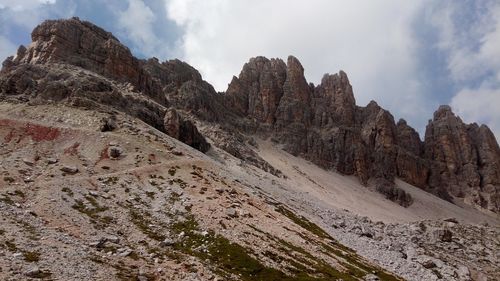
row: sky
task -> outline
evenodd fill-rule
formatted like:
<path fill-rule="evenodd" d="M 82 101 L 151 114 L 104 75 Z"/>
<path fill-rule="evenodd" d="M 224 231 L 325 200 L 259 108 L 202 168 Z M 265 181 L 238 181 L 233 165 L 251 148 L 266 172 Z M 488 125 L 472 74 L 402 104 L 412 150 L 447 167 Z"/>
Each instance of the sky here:
<path fill-rule="evenodd" d="M 110 31 L 139 58 L 156 57 L 161 60 L 178 58 L 191 64 L 219 91 L 225 91 L 233 75 L 238 75 L 244 63 L 254 56 L 278 57 L 286 60 L 289 54 L 295 56 L 302 62 L 307 80 L 317 84 L 325 73 L 335 73 L 342 69 L 348 74 L 358 106 L 364 106 L 372 99 L 393 114 L 396 121 L 402 117 L 423 136 L 426 124 L 440 104 L 449 104 L 466 123 L 474 122 L 487 124 L 500 140 L 500 0 L 429 0 L 411 1 L 389 0 L 118 0 L 0 0 L 0 60 L 15 53 L 20 44 L 29 45 L 31 30 L 45 19 L 77 17 L 92 22 Z"/>

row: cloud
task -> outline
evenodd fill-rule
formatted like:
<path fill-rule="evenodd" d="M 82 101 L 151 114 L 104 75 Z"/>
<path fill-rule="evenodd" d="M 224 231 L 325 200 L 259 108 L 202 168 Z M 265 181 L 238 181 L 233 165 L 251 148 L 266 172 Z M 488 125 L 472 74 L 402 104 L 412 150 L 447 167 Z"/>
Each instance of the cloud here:
<path fill-rule="evenodd" d="M 14 55 L 16 52 L 16 46 L 8 39 L 4 36 L 0 35 L 0 62 L 7 57 L 10 56 Z"/>
<path fill-rule="evenodd" d="M 447 53 L 447 66 L 451 77 L 457 88 L 455 95 L 451 98 L 451 105 L 466 122 L 486 123 L 500 140 L 500 112 L 499 108 L 500 102 L 500 3 L 486 0 L 467 3 L 451 0 L 442 2 L 442 6 L 431 13 L 433 22 L 439 33 L 438 47 Z M 464 11 L 469 11 L 465 17 Z"/>
<path fill-rule="evenodd" d="M 166 7 L 169 18 L 177 23 L 184 31 L 182 42 L 183 58 L 200 70 L 204 77 L 219 90 L 225 90 L 233 75 L 238 74 L 244 64 L 249 58 L 259 55 L 285 58 L 289 55 L 297 56 L 302 63 L 309 81 L 318 83 L 324 73 L 336 72 L 341 69 L 347 72 L 353 86 L 358 105 L 366 105 L 372 98 L 398 116 L 413 120 L 422 119 L 422 115 L 431 116 L 420 82 L 417 78 L 417 65 L 412 27 L 415 16 L 425 1 L 402 1 L 396 0 L 374 1 L 340 1 L 322 0 L 300 1 L 281 0 L 273 1 L 261 0 L 249 1 L 205 0 L 166 0 Z M 423 119 L 416 127 L 423 127 Z"/>
<path fill-rule="evenodd" d="M 0 15 L 3 17 L 0 21 L 5 25 L 10 25 L 15 24 L 21 26 L 28 27 L 32 27 L 40 22 L 48 12 L 47 8 L 52 7 L 57 3 L 56 0 L 18 0 L 14 1 L 4 0 L 0 0 Z"/>
<path fill-rule="evenodd" d="M 10 0 L 0 0 L 0 9 L 6 9 L 6 8 L 10 9 L 14 11 L 22 11 L 36 8 L 42 5 L 51 4 L 55 4 L 57 0 L 18 0 L 14 1 Z"/>
<path fill-rule="evenodd" d="M 451 105 L 454 111 L 465 121 L 470 123 L 474 122 L 487 124 L 494 133 L 496 133 L 497 140 L 500 141 L 500 112 L 499 108 L 500 102 L 500 88 L 490 88 L 486 86 L 482 86 L 477 89 L 463 89 L 454 96 L 451 102 Z"/>
<path fill-rule="evenodd" d="M 154 48 L 158 43 L 158 39 L 152 29 L 152 25 L 155 19 L 155 15 L 145 3 L 139 0 L 129 0 L 127 10 L 118 13 L 118 25 L 126 31 L 129 39 L 137 46 L 142 46 L 144 53 L 152 53 Z"/>

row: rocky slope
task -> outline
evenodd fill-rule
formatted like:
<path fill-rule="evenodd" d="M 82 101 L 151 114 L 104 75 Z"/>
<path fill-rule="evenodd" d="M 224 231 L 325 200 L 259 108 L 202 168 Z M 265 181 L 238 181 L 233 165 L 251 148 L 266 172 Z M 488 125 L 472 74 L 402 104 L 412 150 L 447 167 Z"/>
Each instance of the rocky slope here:
<path fill-rule="evenodd" d="M 246 64 L 238 77 L 234 77 L 225 93 L 217 93 L 194 68 L 179 60 L 160 62 L 156 59 L 139 60 L 111 34 L 88 22 L 73 19 L 45 21 L 33 31 L 29 47 L 20 46 L 16 56 L 5 59 L 0 75 L 0 172 L 0 257 L 0 279 L 15 280 L 34 278 L 69 280 L 139 280 L 409 280 L 481 280 L 498 278 L 498 213 L 500 209 L 500 149 L 492 132 L 485 125 L 465 124 L 445 106 L 439 108 L 428 124 L 424 142 L 403 119 L 395 123 L 393 116 L 374 102 L 362 107 L 356 105 L 353 90 L 346 73 L 326 74 L 319 85 L 307 83 L 302 65 L 295 57 L 289 57 L 286 63 L 280 59 L 253 58 Z M 431 192 L 458 205 L 439 199 L 422 190 Z M 470 209 L 467 205 L 480 209 L 483 213 Z M 421 189 L 404 184 L 400 179 Z"/>

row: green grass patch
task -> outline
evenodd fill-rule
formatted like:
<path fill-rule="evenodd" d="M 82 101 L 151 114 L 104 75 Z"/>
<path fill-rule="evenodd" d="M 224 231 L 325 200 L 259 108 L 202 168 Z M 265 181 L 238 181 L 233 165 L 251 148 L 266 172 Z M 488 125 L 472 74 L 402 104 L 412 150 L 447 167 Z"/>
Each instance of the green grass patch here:
<path fill-rule="evenodd" d="M 129 215 L 133 224 L 142 232 L 151 239 L 158 241 L 162 241 L 166 238 L 163 234 L 159 233 L 149 225 L 153 225 L 152 220 L 150 214 L 143 212 L 131 207 L 129 210 Z"/>
<path fill-rule="evenodd" d="M 280 213 L 286 216 L 287 217 L 295 223 L 303 228 L 321 238 L 324 238 L 334 240 L 332 237 L 321 228 L 317 225 L 311 222 L 304 217 L 302 216 L 298 216 L 294 213 L 288 209 L 282 206 L 278 206 L 275 210 Z"/>
<path fill-rule="evenodd" d="M 90 204 L 93 207 L 87 207 L 82 200 L 75 199 L 75 204 L 72 205 L 72 208 L 86 215 L 90 218 L 92 223 L 96 226 L 97 229 L 102 229 L 109 225 L 109 224 L 113 222 L 113 218 L 109 216 L 100 216 L 99 214 L 108 210 L 109 208 L 105 206 L 101 206 L 93 197 L 87 195 L 85 198 Z"/>
<path fill-rule="evenodd" d="M 40 254 L 38 252 L 24 251 L 23 254 L 24 260 L 28 262 L 38 262 L 40 259 Z"/>
<path fill-rule="evenodd" d="M 342 279 L 346 281 L 359 279 L 346 273 L 338 271 L 325 262 L 313 256 L 303 249 L 278 238 L 274 238 L 277 242 L 282 244 L 288 253 L 295 251 L 300 253 L 300 255 L 294 255 L 292 259 L 270 252 L 266 252 L 269 257 L 276 261 L 285 261 L 293 266 L 290 271 L 294 275 L 289 275 L 280 270 L 266 266 L 259 261 L 250 250 L 236 243 L 230 241 L 224 237 L 211 232 L 203 237 L 198 230 L 198 225 L 192 216 L 184 221 L 174 223 L 171 227 L 172 231 L 177 234 L 184 232 L 184 238 L 174 245 L 174 249 L 189 255 L 195 256 L 215 267 L 214 271 L 223 277 L 231 280 L 236 276 L 245 281 L 255 280 L 312 281 L 321 281 Z M 295 262 L 297 258 L 301 262 Z"/>

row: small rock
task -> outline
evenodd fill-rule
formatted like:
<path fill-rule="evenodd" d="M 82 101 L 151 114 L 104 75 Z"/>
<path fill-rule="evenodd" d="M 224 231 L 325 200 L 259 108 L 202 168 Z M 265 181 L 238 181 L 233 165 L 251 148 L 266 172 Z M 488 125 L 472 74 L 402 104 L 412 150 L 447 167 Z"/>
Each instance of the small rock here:
<path fill-rule="evenodd" d="M 16 258 L 20 257 L 24 254 L 17 252 L 12 255 L 15 259 Z"/>
<path fill-rule="evenodd" d="M 163 246 L 170 246 L 174 245 L 175 242 L 171 239 L 169 238 L 167 238 L 161 242 L 160 245 Z"/>
<path fill-rule="evenodd" d="M 54 158 L 47 158 L 47 164 L 56 164 L 58 161 L 58 159 Z"/>
<path fill-rule="evenodd" d="M 435 268 L 436 266 L 436 265 L 432 260 L 428 259 L 429 260 L 426 260 L 422 262 L 421 263 L 423 267 L 428 269 Z"/>
<path fill-rule="evenodd" d="M 228 208 L 226 211 L 227 216 L 234 218 L 237 218 L 238 217 L 238 213 L 236 209 L 234 208 Z"/>
<path fill-rule="evenodd" d="M 89 191 L 89 195 L 93 196 L 94 197 L 98 197 L 99 193 L 98 195 L 98 192 L 94 191 Z"/>
<path fill-rule="evenodd" d="M 41 274 L 42 272 L 39 267 L 34 267 L 25 272 L 25 274 L 26 276 L 35 278 Z"/>
<path fill-rule="evenodd" d="M 435 240 L 443 242 L 451 242 L 452 240 L 452 236 L 453 236 L 452 232 L 448 229 L 440 228 L 442 229 L 438 229 L 434 230 L 433 235 Z"/>
<path fill-rule="evenodd" d="M 121 248 L 119 249 L 118 250 L 118 255 L 122 257 L 124 257 L 128 256 L 133 253 L 133 250 L 126 248 Z"/>
<path fill-rule="evenodd" d="M 120 238 L 116 236 L 110 235 L 112 236 L 106 236 L 105 239 L 110 242 L 117 244 L 120 242 Z"/>
<path fill-rule="evenodd" d="M 379 281 L 380 279 L 379 277 L 373 274 L 370 274 L 366 275 L 362 278 L 366 281 Z"/>
<path fill-rule="evenodd" d="M 463 266 L 459 266 L 456 272 L 459 278 L 459 280 L 470 280 L 470 272 L 468 268 L 469 267 Z"/>
<path fill-rule="evenodd" d="M 452 223 L 457 224 L 459 223 L 457 219 L 455 218 L 448 218 L 443 220 L 445 221 L 443 222 L 448 222 Z"/>
<path fill-rule="evenodd" d="M 74 166 L 64 166 L 60 168 L 61 171 L 69 174 L 76 174 L 78 172 L 78 168 Z"/>
<path fill-rule="evenodd" d="M 177 156 L 182 156 L 183 154 L 183 152 L 176 150 L 172 150 L 171 153 Z"/>
<path fill-rule="evenodd" d="M 34 161 L 30 159 L 26 158 L 23 158 L 22 160 L 25 164 L 29 166 L 33 166 L 34 165 Z"/>

